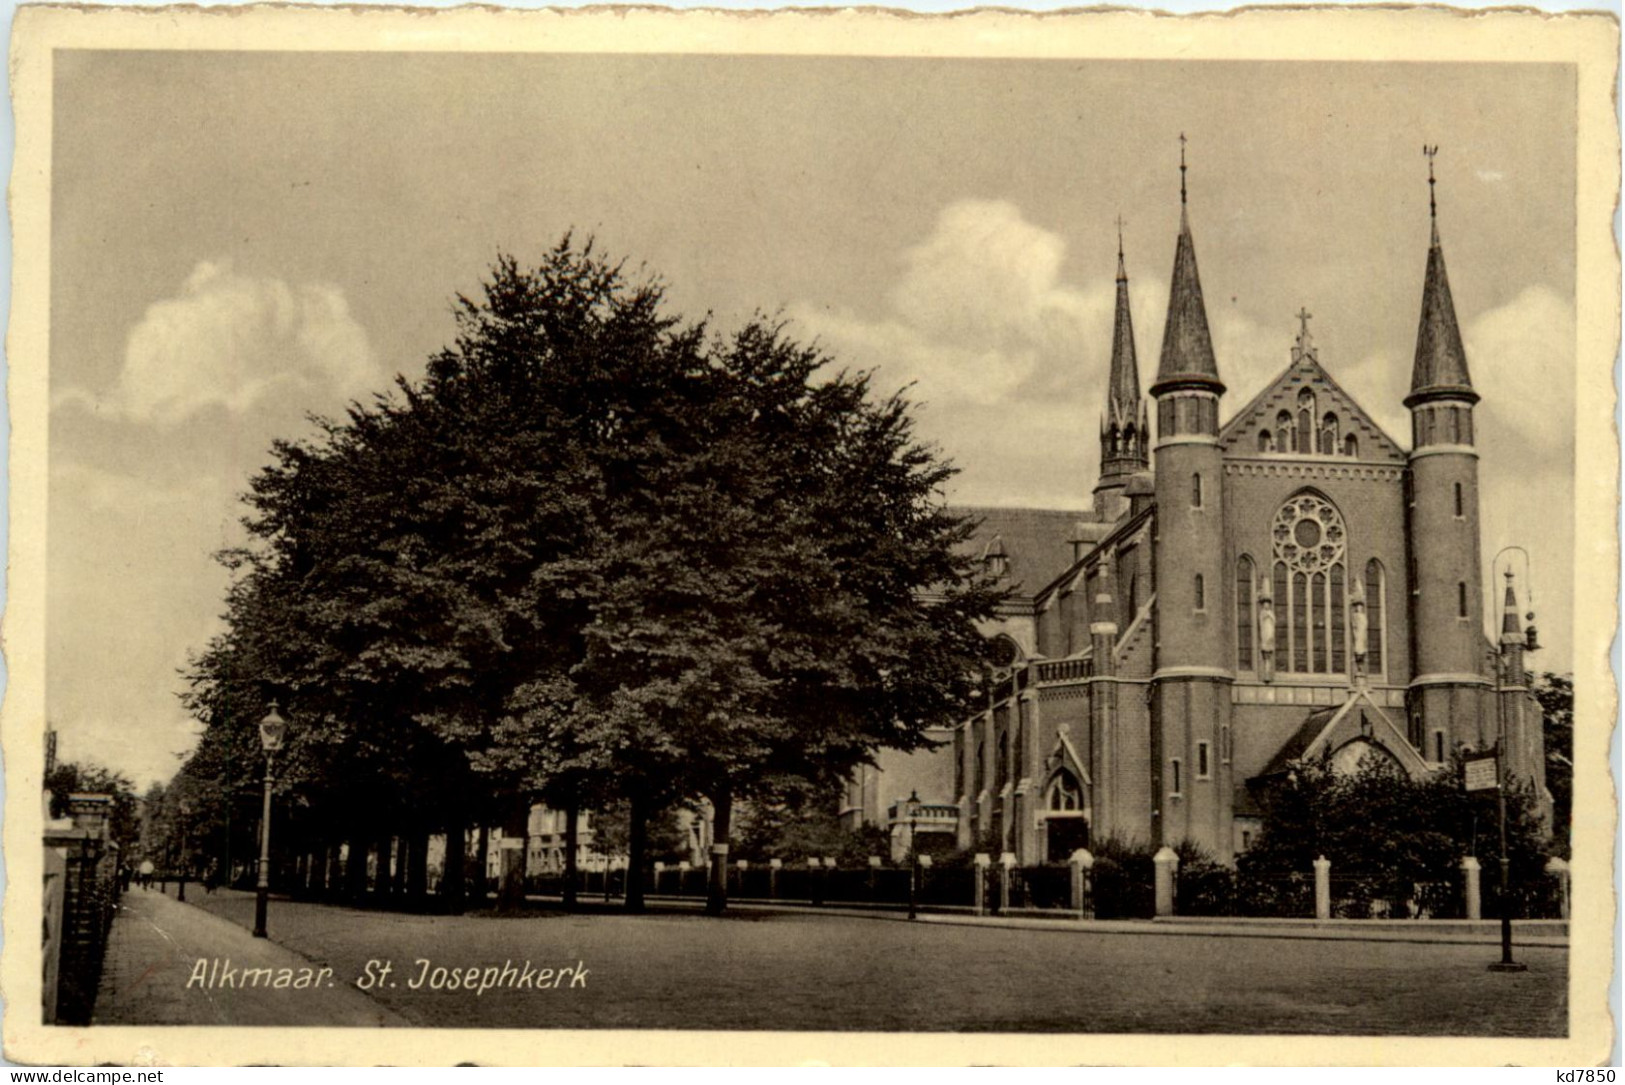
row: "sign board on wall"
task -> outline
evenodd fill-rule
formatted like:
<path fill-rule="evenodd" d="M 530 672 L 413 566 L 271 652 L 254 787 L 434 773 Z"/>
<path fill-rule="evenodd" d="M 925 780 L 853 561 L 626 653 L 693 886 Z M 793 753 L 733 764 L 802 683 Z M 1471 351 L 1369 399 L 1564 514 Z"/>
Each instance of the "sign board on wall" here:
<path fill-rule="evenodd" d="M 1495 789 L 1497 785 L 1496 756 L 1471 758 L 1464 762 L 1464 789 L 1469 792 Z"/>

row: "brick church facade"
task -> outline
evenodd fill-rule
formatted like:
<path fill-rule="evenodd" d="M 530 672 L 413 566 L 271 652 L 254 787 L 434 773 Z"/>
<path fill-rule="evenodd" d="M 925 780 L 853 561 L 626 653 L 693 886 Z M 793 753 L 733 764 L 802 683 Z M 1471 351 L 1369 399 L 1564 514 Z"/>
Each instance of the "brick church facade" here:
<path fill-rule="evenodd" d="M 888 752 L 851 782 L 844 813 L 847 823 L 891 825 L 895 854 L 907 847 L 901 802 L 914 792 L 925 803 L 919 845 L 1013 852 L 1023 865 L 1058 859 L 1107 836 L 1159 845 L 1191 841 L 1226 862 L 1245 849 L 1260 825 L 1259 791 L 1297 759 L 1326 755 L 1347 771 L 1376 755 L 1416 777 L 1440 769 L 1462 748 L 1486 749 L 1504 734 L 1507 772 L 1533 784 L 1547 811 L 1541 713 L 1528 688 L 1516 586 L 1507 574 L 1495 639 L 1485 635 L 1474 392 L 1447 277 L 1435 212 L 1427 253 L 1408 407 L 1413 425 L 1408 448 L 1382 430 L 1321 363 L 1305 314 L 1286 369 L 1233 411 L 1209 330 L 1182 180 L 1180 226 L 1160 357 L 1147 400 L 1142 396 L 1121 246 L 1110 372 L 1100 430 L 1101 468 L 1090 512 L 984 508 L 961 510 L 981 521 L 976 551 L 1013 591 L 988 629 L 996 659 L 983 712 L 935 734 L 937 750 L 909 755 Z"/>

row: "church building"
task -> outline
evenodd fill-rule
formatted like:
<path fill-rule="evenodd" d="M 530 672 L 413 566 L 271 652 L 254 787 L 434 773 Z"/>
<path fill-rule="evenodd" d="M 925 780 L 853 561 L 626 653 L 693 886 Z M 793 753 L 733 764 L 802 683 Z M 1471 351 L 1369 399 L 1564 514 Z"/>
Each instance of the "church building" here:
<path fill-rule="evenodd" d="M 1261 825 L 1257 794 L 1296 760 L 1326 755 L 1347 772 L 1376 755 L 1415 777 L 1444 768 L 1462 749 L 1486 750 L 1502 738 L 1507 773 L 1532 785 L 1548 813 L 1540 710 L 1529 691 L 1523 657 L 1535 634 L 1523 626 L 1509 570 L 1496 639 L 1485 633 L 1474 388 L 1451 297 L 1429 173 L 1431 219 L 1407 409 L 1412 423 L 1408 447 L 1382 429 L 1322 365 L 1304 312 L 1289 363 L 1272 381 L 1234 408 L 1210 337 L 1181 161 L 1180 224 L 1161 351 L 1147 401 L 1142 395 L 1124 258 L 1119 245 L 1111 361 L 1100 426 L 1101 467 L 1090 513 L 989 508 L 959 510 L 981 521 L 976 552 L 1013 590 L 986 633 L 995 641 L 984 710 L 939 734 L 937 750 L 909 755 L 888 752 L 851 782 L 844 814 L 848 823 L 889 825 L 896 855 L 907 849 L 904 800 L 916 793 L 929 816 L 916 827 L 944 846 L 1013 853 L 1023 866 L 1058 859 L 1105 837 L 1160 845 L 1190 841 L 1226 862 L 1245 849 Z"/>

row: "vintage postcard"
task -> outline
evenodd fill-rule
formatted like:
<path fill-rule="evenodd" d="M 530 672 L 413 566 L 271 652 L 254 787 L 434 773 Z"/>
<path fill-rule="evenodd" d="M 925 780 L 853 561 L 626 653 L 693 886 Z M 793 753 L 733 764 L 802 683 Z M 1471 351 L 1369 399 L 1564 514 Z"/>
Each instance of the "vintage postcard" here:
<path fill-rule="evenodd" d="M 1614 723 L 1618 468 L 1613 369 L 1619 339 L 1617 22 L 1612 16 L 1321 8 L 1179 18 L 1138 12 L 1008 13 L 116 9 L 39 5 L 15 20 L 9 601 L 6 609 L 4 1055 L 28 1064 L 1008 1063 L 1595 1064 L 1609 1057 L 1616 799 L 1606 760 Z"/>

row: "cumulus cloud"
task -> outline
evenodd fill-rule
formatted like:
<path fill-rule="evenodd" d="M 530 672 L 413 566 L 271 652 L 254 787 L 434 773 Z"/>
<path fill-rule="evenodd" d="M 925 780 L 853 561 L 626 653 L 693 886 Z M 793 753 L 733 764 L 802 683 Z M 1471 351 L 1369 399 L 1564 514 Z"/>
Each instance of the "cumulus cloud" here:
<path fill-rule="evenodd" d="M 790 313 L 842 360 L 877 369 L 884 384 L 916 383 L 918 397 L 934 407 L 999 404 L 1015 398 L 1076 400 L 1086 389 L 1093 394 L 1108 365 L 1114 289 L 1109 262 L 1101 276 L 1082 286 L 1064 282 L 1060 276 L 1066 247 L 1059 235 L 1027 221 L 1016 206 L 1004 201 L 962 200 L 943 208 L 929 237 L 901 254 L 899 282 L 886 295 L 882 314 L 859 314 L 797 305 Z M 1138 324 L 1147 325 L 1157 290 L 1135 285 Z"/>
<path fill-rule="evenodd" d="M 330 284 L 287 282 L 281 279 L 237 273 L 224 263 L 199 261 L 176 295 L 154 303 L 128 335 L 123 368 L 111 396 L 113 407 L 128 420 L 173 427 L 208 409 L 221 408 L 233 415 L 246 414 L 273 396 L 286 395 L 307 405 L 361 396 L 380 386 L 380 372 L 364 329 L 354 320 L 342 290 Z M 69 390 L 63 398 L 84 400 L 84 392 Z"/>
<path fill-rule="evenodd" d="M 1109 370 L 1116 292 L 1114 255 L 1103 252 L 1080 282 L 1065 279 L 1066 245 L 1059 235 L 1027 220 L 1016 206 L 1004 201 L 962 200 L 943 208 L 929 236 L 900 255 L 899 278 L 876 315 L 795 305 L 790 314 L 843 363 L 877 369 L 882 387 L 913 383 L 924 434 L 935 440 L 965 469 L 952 494 L 955 500 L 985 504 L 1087 506 L 1098 459 L 1096 432 Z M 1245 314 L 1210 307 L 1213 339 L 1228 381 L 1241 388 L 1255 388 L 1286 365 L 1290 335 L 1268 335 Z M 1148 384 L 1156 368 L 1167 297 L 1166 270 L 1138 266 L 1130 253 L 1130 295 L 1142 384 Z"/>

